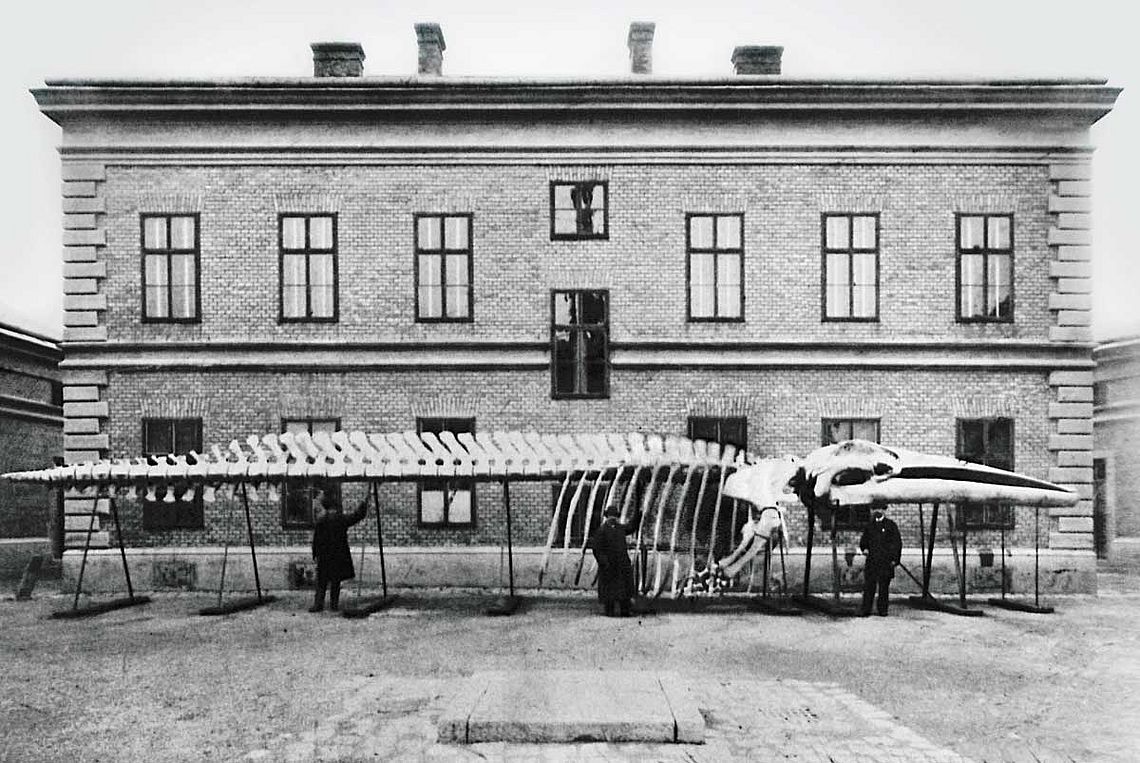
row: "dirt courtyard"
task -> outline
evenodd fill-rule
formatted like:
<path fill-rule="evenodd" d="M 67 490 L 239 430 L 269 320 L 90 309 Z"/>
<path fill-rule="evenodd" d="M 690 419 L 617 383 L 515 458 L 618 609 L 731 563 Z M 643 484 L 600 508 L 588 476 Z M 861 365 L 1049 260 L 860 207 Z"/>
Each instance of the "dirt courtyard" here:
<path fill-rule="evenodd" d="M 15 761 L 322 759 L 353 758 L 318 742 L 334 743 L 340 726 L 357 720 L 393 745 L 376 740 L 371 757 L 416 759 L 409 737 L 431 735 L 431 710 L 461 678 L 480 669 L 670 670 L 707 682 L 747 678 L 837 685 L 937 746 L 974 760 L 1132 761 L 1140 752 L 1140 592 L 1107 591 L 1098 596 L 1055 597 L 1056 615 L 1033 615 L 986 607 L 986 617 L 962 618 L 895 605 L 889 618 L 832 619 L 819 615 L 778 617 L 729 608 L 622 619 L 600 617 L 594 600 L 586 597 L 526 598 L 523 610 L 508 618 L 483 616 L 490 592 L 404 591 L 395 607 L 362 620 L 306 613 L 306 595 L 286 592 L 269 606 L 221 617 L 198 617 L 197 609 L 216 602 L 207 594 L 156 594 L 150 604 L 77 620 L 51 620 L 50 612 L 70 607 L 71 597 L 39 589 L 33 601 L 0 600 L 0 759 Z M 712 719 L 723 712 L 715 695 L 701 711 Z M 371 686 L 376 700 L 345 702 Z M 826 757 L 784 753 L 783 758 L 813 760 Z M 291 745 L 307 733 L 306 753 Z M 759 728 L 741 733 L 773 734 L 779 729 Z M 657 759 L 651 749 L 636 758 Z"/>

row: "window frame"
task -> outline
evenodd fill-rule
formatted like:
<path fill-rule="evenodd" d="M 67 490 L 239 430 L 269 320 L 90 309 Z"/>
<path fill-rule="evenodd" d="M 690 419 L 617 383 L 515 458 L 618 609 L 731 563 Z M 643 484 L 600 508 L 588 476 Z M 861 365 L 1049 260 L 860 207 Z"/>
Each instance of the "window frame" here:
<path fill-rule="evenodd" d="M 413 274 L 416 323 L 470 323 L 474 321 L 473 221 L 474 213 L 435 213 L 424 212 L 413 214 Z M 437 317 L 425 317 L 421 315 L 420 290 L 420 255 L 437 255 L 441 257 L 441 315 Z M 460 317 L 448 317 L 447 312 L 447 257 L 465 253 L 467 257 L 468 282 L 466 287 L 467 295 L 467 315 Z M 450 250 L 446 248 L 446 218 L 465 218 L 467 222 L 467 249 Z M 422 218 L 433 218 L 440 221 L 440 248 L 426 250 L 421 246 L 419 238 L 419 223 Z"/>
<path fill-rule="evenodd" d="M 852 431 L 855 423 L 874 423 L 876 432 L 876 436 L 873 442 L 878 443 L 881 441 L 881 418 L 871 417 L 821 417 L 820 421 L 821 425 L 821 448 L 835 443 L 831 443 L 829 428 L 832 425 L 845 423 L 851 425 Z"/>
<path fill-rule="evenodd" d="M 993 324 L 1014 323 L 1016 307 L 1015 276 L 1015 216 L 1013 212 L 1003 213 L 985 213 L 957 212 L 954 217 L 956 262 L 956 286 L 955 290 L 956 318 L 957 323 L 982 323 Z M 989 317 L 983 309 L 983 314 L 978 316 L 962 316 L 962 267 L 964 254 L 983 255 L 983 307 L 988 306 L 989 258 L 995 255 L 1009 255 L 1009 317 Z M 985 245 L 982 249 L 965 252 L 962 248 L 962 218 L 978 217 L 982 218 Z M 1007 218 L 1009 222 L 1009 249 L 993 249 L 989 247 L 989 218 Z"/>
<path fill-rule="evenodd" d="M 1006 469 L 1013 471 L 1015 463 L 1015 447 L 1016 423 L 1014 417 L 960 417 L 955 419 L 956 439 L 956 456 L 959 460 Z M 987 503 L 955 503 L 955 519 L 959 530 L 1013 530 L 1016 526 L 1015 515 L 1012 505 L 993 502 Z M 984 456 L 990 455 L 988 434 L 990 426 L 999 422 L 1007 423 L 1009 428 L 1009 444 L 1008 465 L 988 463 L 994 459 L 986 458 L 982 461 L 968 461 L 963 447 L 964 437 L 963 425 L 967 423 L 983 423 L 983 439 L 986 449 Z M 980 508 L 981 520 L 971 520 L 969 512 Z M 990 516 L 995 513 L 1000 514 L 996 520 Z"/>
<path fill-rule="evenodd" d="M 292 323 L 339 323 L 339 212 L 282 212 L 277 215 L 279 286 L 279 311 L 278 320 L 279 324 Z M 332 296 L 333 308 L 331 316 L 312 316 L 312 285 L 309 279 L 308 259 L 313 254 L 332 255 L 333 276 L 332 280 L 333 292 Z M 306 263 L 305 274 L 306 316 L 286 316 L 284 312 L 284 263 L 286 254 L 293 255 L 304 255 Z M 332 218 L 332 247 L 328 250 L 313 250 L 310 244 L 311 240 L 310 230 L 312 218 Z M 285 218 L 301 218 L 305 219 L 305 249 L 285 251 L 284 247 L 284 222 Z"/>
<path fill-rule="evenodd" d="M 881 309 L 881 265 L 882 233 L 880 212 L 822 212 L 820 220 L 821 284 L 820 316 L 822 322 L 849 323 L 875 323 L 880 321 Z M 832 316 L 828 315 L 827 292 L 827 277 L 828 273 L 827 260 L 829 254 L 846 254 L 848 258 L 848 272 L 850 276 L 853 272 L 852 261 L 855 254 L 875 254 L 875 308 L 873 316 Z M 853 244 L 853 219 L 858 217 L 872 217 L 875 222 L 875 245 L 872 250 L 855 248 Z M 846 218 L 848 222 L 848 247 L 844 249 L 829 249 L 827 239 L 827 220 L 836 217 Z M 847 285 L 851 309 L 854 313 L 854 278 L 850 277 Z"/>
<path fill-rule="evenodd" d="M 417 526 L 426 529 L 463 529 L 474 530 L 477 526 L 477 510 L 476 483 L 473 478 L 459 477 L 437 477 L 417 480 Z M 424 489 L 430 483 L 442 483 L 444 493 L 443 522 L 426 522 L 423 518 L 422 494 Z M 470 495 L 469 504 L 470 518 L 468 522 L 450 522 L 450 513 L 451 499 L 447 496 L 452 482 L 463 484 L 455 490 L 467 490 Z M 473 435 L 476 431 L 476 418 L 456 416 L 417 416 L 416 421 L 416 433 L 421 434 L 425 431 L 424 427 L 426 422 L 468 422 L 470 428 L 465 431 Z M 446 429 L 455 433 L 455 429 Z M 441 431 L 446 427 L 440 427 Z M 426 431 L 436 432 L 430 429 Z"/>
<path fill-rule="evenodd" d="M 610 289 L 550 289 L 550 354 L 551 400 L 571 400 L 610 399 L 611 366 L 610 329 Z M 604 331 L 605 345 L 604 380 L 603 391 L 598 393 L 580 392 L 560 393 L 557 387 L 556 336 L 557 330 L 582 331 L 599 327 Z M 605 311 L 605 322 L 601 324 L 556 324 L 555 319 L 555 301 L 558 295 L 567 293 L 576 295 L 588 293 L 604 295 Z"/>
<path fill-rule="evenodd" d="M 550 180 L 549 189 L 550 241 L 608 240 L 610 228 L 609 224 L 610 194 L 608 180 Z M 605 199 L 603 209 L 603 233 L 556 233 L 556 209 L 555 192 L 557 186 L 587 186 L 603 186 Z"/>
<path fill-rule="evenodd" d="M 831 515 L 835 514 L 835 531 L 861 531 L 868 525 L 871 519 L 873 504 L 840 506 L 832 505 L 824 510 L 827 514 L 826 520 L 821 519 L 825 530 L 830 528 Z M 860 422 L 864 423 L 873 422 L 877 433 L 873 442 L 877 443 L 881 442 L 881 418 L 865 417 L 820 417 L 820 438 L 821 448 L 834 444 L 830 437 L 830 426 L 839 423 L 849 424 L 853 430 L 855 422 Z"/>
<path fill-rule="evenodd" d="M 731 444 L 739 450 L 743 449 L 747 451 L 748 431 L 748 416 L 719 416 L 687 415 L 686 428 L 687 437 L 691 440 L 701 439 L 707 442 L 714 442 L 723 449 L 724 444 Z M 694 431 L 695 425 L 699 422 L 716 422 L 717 430 L 722 436 L 714 440 L 696 437 Z M 743 442 L 739 443 L 727 440 L 723 435 L 723 430 L 726 423 L 739 427 L 743 435 Z"/>
<path fill-rule="evenodd" d="M 688 322 L 699 323 L 745 323 L 746 294 L 745 285 L 745 261 L 744 212 L 723 213 L 713 212 L 690 212 L 685 214 L 686 276 L 686 318 Z M 692 258 L 694 254 L 709 254 L 714 255 L 713 316 L 694 316 L 692 310 Z M 719 289 L 716 280 L 718 271 L 715 259 L 722 254 L 734 254 L 738 256 L 739 274 L 739 296 L 740 314 L 736 316 L 719 316 Z M 739 220 L 739 238 L 740 244 L 738 248 L 721 248 L 717 246 L 717 218 L 734 217 Z M 709 248 L 694 248 L 692 244 L 692 218 L 707 218 L 713 219 L 713 246 Z"/>
<path fill-rule="evenodd" d="M 174 505 L 181 505 L 180 511 L 184 514 L 189 512 L 193 518 L 192 523 L 160 525 L 156 525 L 152 517 L 152 512 L 157 511 L 168 512 L 174 510 L 171 505 L 167 504 L 161 499 L 154 501 L 141 500 L 141 522 L 144 532 L 161 532 L 205 529 L 204 504 L 200 489 L 192 501 L 176 500 Z M 195 437 L 197 445 L 192 449 L 201 454 L 203 447 L 203 420 L 199 417 L 176 418 L 172 417 L 143 417 L 140 422 L 141 448 L 144 457 L 164 455 L 147 449 L 149 428 L 156 425 L 171 426 L 171 444 L 178 438 L 174 429 L 179 423 L 192 423 L 195 428 Z"/>
<path fill-rule="evenodd" d="M 280 516 L 282 530 L 312 529 L 315 525 L 315 519 L 312 515 L 312 485 L 307 483 L 299 486 L 286 483 L 284 487 L 280 492 Z M 300 522 L 290 521 L 288 517 L 288 504 L 290 490 L 306 490 L 310 515 L 309 522 Z M 341 430 L 341 417 L 312 416 L 280 417 L 280 433 L 286 433 L 288 425 L 304 422 L 311 435 L 314 422 L 333 423 L 335 430 Z M 341 487 L 337 484 L 338 499 Z"/>
<path fill-rule="evenodd" d="M 139 216 L 140 246 L 141 314 L 141 323 L 193 324 L 201 323 L 201 216 L 199 212 L 187 213 L 161 213 L 141 212 Z M 194 316 L 183 318 L 155 316 L 150 315 L 147 306 L 147 289 L 146 264 L 148 255 L 163 255 L 167 257 L 167 298 L 168 310 L 173 301 L 171 290 L 172 286 L 170 256 L 192 254 L 195 262 Z M 161 218 L 166 220 L 168 245 L 170 241 L 170 219 L 178 217 L 188 217 L 194 219 L 194 245 L 192 250 L 175 249 L 168 246 L 165 250 L 149 250 L 146 245 L 146 220 Z"/>

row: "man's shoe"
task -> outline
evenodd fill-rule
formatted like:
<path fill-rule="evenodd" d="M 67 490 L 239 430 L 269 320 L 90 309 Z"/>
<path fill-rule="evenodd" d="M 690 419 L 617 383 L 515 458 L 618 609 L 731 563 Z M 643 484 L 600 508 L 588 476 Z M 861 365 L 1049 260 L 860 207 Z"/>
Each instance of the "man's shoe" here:
<path fill-rule="evenodd" d="M 318 606 L 314 605 L 309 608 L 307 612 L 314 613 L 318 613 L 323 611 L 324 607 L 322 606 Z"/>
<path fill-rule="evenodd" d="M 872 614 L 868 611 L 861 611 L 856 614 L 857 617 L 864 618 L 868 617 Z"/>
<path fill-rule="evenodd" d="M 875 615 L 878 616 L 883 617 L 887 617 L 889 613 L 885 612 L 876 612 Z"/>

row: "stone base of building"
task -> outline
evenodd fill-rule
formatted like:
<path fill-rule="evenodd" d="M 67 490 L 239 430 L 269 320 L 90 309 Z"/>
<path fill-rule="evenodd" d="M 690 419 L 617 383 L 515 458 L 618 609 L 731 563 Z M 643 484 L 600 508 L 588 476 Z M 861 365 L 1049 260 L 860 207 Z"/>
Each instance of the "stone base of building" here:
<path fill-rule="evenodd" d="M 247 592 L 255 589 L 254 569 L 248 547 L 128 549 L 126 553 L 134 591 L 217 591 L 224 571 L 224 591 Z M 401 548 L 384 549 L 388 585 L 393 588 L 450 587 L 504 589 L 508 582 L 508 559 L 500 547 Z M 1091 551 L 1043 550 L 1040 555 L 1038 584 L 1041 594 L 1096 593 L 1096 558 Z M 306 547 L 257 548 L 257 569 L 262 590 L 279 591 L 312 588 L 316 568 Z M 119 593 L 127 591 L 122 562 L 118 549 L 90 551 L 84 571 L 83 590 L 89 593 Z M 595 569 L 592 555 L 586 554 L 576 586 L 574 580 L 581 554 L 577 551 L 564 561 L 561 551 L 552 554 L 543 581 L 543 588 L 588 590 L 594 585 Z M 967 591 L 973 595 L 994 596 L 1001 592 L 1002 570 L 1000 557 L 988 562 L 972 550 L 967 556 Z M 1033 550 L 1007 551 L 1005 578 L 1008 592 L 1015 596 L 1033 596 L 1035 587 Z M 515 548 L 513 564 L 516 589 L 536 589 L 544 553 L 542 547 Z M 931 591 L 941 595 L 954 595 L 959 591 L 954 557 L 948 549 L 936 550 L 931 578 Z M 830 549 L 817 549 L 812 558 L 812 592 L 832 592 L 835 579 Z M 375 546 L 353 551 L 357 574 L 363 584 L 372 587 L 380 585 L 379 557 Z M 838 561 L 840 591 L 851 592 L 862 590 L 862 557 L 848 561 L 841 552 Z M 790 591 L 798 593 L 803 579 L 804 548 L 789 549 L 784 558 Z M 82 559 L 82 551 L 69 551 L 64 554 L 62 590 L 74 590 Z M 739 580 L 740 590 L 760 590 L 763 569 L 758 561 L 753 576 L 746 570 Z M 906 549 L 902 563 L 918 578 L 922 573 L 918 549 Z M 917 592 L 918 587 L 900 568 L 892 590 L 900 593 Z M 773 591 L 779 586 L 780 559 L 773 557 Z M 654 580 L 656 566 L 652 554 L 646 554 L 649 581 Z M 663 563 L 663 577 L 668 585 L 672 570 Z"/>
<path fill-rule="evenodd" d="M 1114 565 L 1121 566 L 1131 569 L 1140 569 L 1140 537 L 1117 537 L 1112 539 L 1109 549 L 1109 562 Z"/>
<path fill-rule="evenodd" d="M 14 538 L 12 539 L 0 539 L 0 581 L 18 583 L 29 561 L 36 555 L 42 556 L 46 561 L 51 559 L 51 544 L 49 538 Z"/>

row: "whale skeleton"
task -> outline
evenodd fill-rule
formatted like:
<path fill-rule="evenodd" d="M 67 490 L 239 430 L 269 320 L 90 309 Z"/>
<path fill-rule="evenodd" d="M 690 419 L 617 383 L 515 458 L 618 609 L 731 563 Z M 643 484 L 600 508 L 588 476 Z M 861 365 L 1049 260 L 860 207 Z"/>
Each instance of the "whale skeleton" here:
<path fill-rule="evenodd" d="M 198 496 L 212 502 L 219 491 L 226 497 L 256 498 L 262 489 L 272 501 L 282 487 L 322 483 L 370 483 L 375 498 L 375 484 L 444 477 L 473 482 L 548 481 L 561 482 L 538 575 L 539 587 L 545 582 L 552 553 L 561 546 L 560 582 L 580 583 L 591 528 L 605 506 L 619 506 L 623 522 L 637 517 L 636 547 L 646 558 L 639 589 L 656 597 L 667 588 L 674 595 L 722 592 L 760 552 L 787 538 L 786 511 L 801 503 L 812 513 L 830 505 L 941 502 L 999 502 L 1040 507 L 1075 505 L 1078 495 L 1058 485 L 1000 469 L 854 440 L 818 449 L 806 457 L 760 458 L 730 446 L 685 438 L 640 433 L 552 435 L 534 432 L 498 431 L 477 434 L 339 431 L 333 433 L 257 434 L 197 453 L 104 460 L 1 475 L 4 479 L 77 489 L 82 496 L 131 496 L 154 502 L 161 490 L 167 503 Z M 731 516 L 722 528 L 724 500 L 733 500 Z"/>

